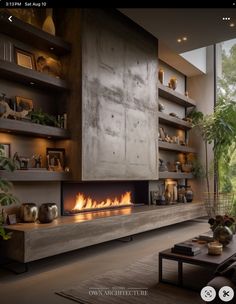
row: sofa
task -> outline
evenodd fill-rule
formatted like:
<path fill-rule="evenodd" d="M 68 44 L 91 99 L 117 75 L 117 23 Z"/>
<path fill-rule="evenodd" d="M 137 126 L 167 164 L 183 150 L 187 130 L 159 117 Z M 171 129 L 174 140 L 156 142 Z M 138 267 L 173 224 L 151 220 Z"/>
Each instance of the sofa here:
<path fill-rule="evenodd" d="M 227 303 L 231 304 L 235 304 L 236 302 L 236 258 L 233 258 L 228 261 L 219 267 L 218 268 L 215 273 L 214 277 L 207 285 L 212 287 L 215 288 L 217 295 L 214 301 L 210 302 L 213 304 L 221 304 L 226 303 L 220 299 L 218 295 L 218 291 L 224 286 L 228 286 L 232 288 L 234 291 L 234 297 L 231 301 L 227 302 Z"/>

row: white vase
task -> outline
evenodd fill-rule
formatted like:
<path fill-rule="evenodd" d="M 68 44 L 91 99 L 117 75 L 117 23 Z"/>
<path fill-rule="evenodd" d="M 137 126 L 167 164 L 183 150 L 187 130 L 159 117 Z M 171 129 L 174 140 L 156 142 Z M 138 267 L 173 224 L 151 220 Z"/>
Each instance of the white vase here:
<path fill-rule="evenodd" d="M 52 16 L 52 9 L 46 9 L 46 16 L 47 16 L 43 24 L 42 29 L 46 32 L 47 32 L 52 35 L 55 35 L 55 27 L 54 22 Z"/>

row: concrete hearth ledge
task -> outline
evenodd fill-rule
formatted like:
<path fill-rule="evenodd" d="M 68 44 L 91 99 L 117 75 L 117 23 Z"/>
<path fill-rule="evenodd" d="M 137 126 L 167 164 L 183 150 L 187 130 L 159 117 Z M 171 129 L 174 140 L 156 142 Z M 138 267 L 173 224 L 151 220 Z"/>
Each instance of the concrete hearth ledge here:
<path fill-rule="evenodd" d="M 139 233 L 188 220 L 206 215 L 204 204 L 203 202 L 193 202 L 195 203 L 180 204 L 165 206 L 150 206 L 128 207 L 120 209 L 94 212 L 88 212 L 81 214 L 70 216 L 63 216 L 48 224 L 32 223 L 21 223 L 7 227 L 9 231 L 13 232 L 12 238 L 8 241 L 4 243 L 4 251 L 6 256 L 14 260 L 25 263 L 58 254 L 123 237 Z"/>

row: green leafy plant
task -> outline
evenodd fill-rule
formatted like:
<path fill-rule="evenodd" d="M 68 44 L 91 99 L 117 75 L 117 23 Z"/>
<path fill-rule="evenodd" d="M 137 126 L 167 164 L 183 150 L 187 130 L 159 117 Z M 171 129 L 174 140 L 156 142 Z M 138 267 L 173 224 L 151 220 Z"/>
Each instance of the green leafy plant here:
<path fill-rule="evenodd" d="M 217 227 L 221 225 L 222 226 L 226 226 L 230 228 L 233 233 L 235 233 L 235 219 L 231 216 L 226 215 L 222 216 L 217 214 L 215 218 L 210 218 L 208 221 L 208 222 L 210 225 L 211 230 L 214 232 L 214 231 Z"/>
<path fill-rule="evenodd" d="M 207 145 L 213 143 L 214 159 L 214 169 L 216 184 L 216 192 L 219 193 L 219 176 L 220 178 L 219 166 L 220 162 L 224 163 L 226 166 L 229 162 L 230 158 L 229 152 L 230 148 L 236 139 L 236 102 L 232 98 L 229 92 L 219 92 L 217 104 L 213 113 L 208 115 L 203 115 L 203 113 L 195 110 L 189 113 L 189 117 L 192 118 L 193 126 L 199 128 L 203 139 L 205 144 L 205 157 L 206 173 L 207 187 L 208 193 L 210 188 L 209 183 L 209 161 Z"/>
<path fill-rule="evenodd" d="M 0 206 L 6 206 L 17 202 L 18 200 L 10 191 L 12 188 L 12 183 L 11 183 L 7 180 L 0 177 Z M 3 147 L 0 143 L 0 168 L 4 170 L 10 171 L 14 171 L 15 169 L 15 165 L 13 161 L 9 158 L 4 156 L 4 152 Z M 4 225 L 4 219 L 2 213 L 0 216 L 0 237 L 4 240 L 8 240 L 11 236 L 11 234 L 6 232 L 3 225 Z"/>
<path fill-rule="evenodd" d="M 50 115 L 49 114 L 42 111 L 42 109 L 38 109 L 40 110 L 35 110 L 30 112 L 28 115 L 29 119 L 30 117 L 31 122 L 40 124 L 44 125 L 60 127 L 58 122 L 54 116 Z"/>

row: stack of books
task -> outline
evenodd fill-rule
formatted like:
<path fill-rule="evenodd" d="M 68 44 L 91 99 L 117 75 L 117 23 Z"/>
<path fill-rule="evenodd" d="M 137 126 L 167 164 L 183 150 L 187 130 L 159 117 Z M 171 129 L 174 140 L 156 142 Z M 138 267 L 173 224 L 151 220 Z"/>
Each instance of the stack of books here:
<path fill-rule="evenodd" d="M 171 252 L 174 253 L 190 256 L 194 256 L 200 253 L 201 251 L 200 247 L 196 246 L 197 245 L 190 243 L 192 242 L 185 242 L 181 243 L 178 243 L 174 245 L 175 246 L 171 248 Z"/>
<path fill-rule="evenodd" d="M 212 242 L 214 240 L 213 236 L 213 232 L 212 231 L 210 232 L 199 235 L 198 240 L 200 240 L 208 242 Z"/>

